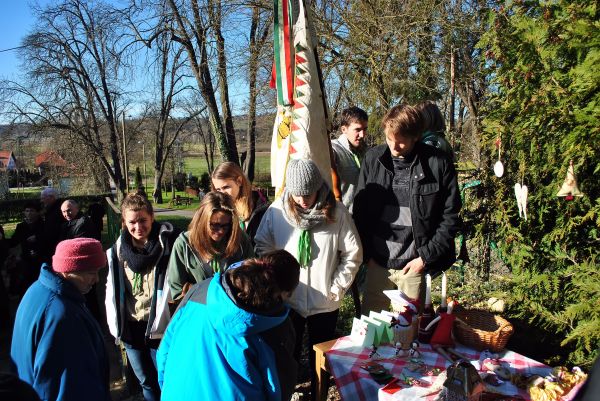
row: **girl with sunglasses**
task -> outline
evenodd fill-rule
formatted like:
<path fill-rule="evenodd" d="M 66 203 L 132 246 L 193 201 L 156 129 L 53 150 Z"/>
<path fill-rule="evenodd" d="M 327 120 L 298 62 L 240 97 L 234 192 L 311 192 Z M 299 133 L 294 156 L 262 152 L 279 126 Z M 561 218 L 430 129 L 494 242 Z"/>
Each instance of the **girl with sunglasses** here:
<path fill-rule="evenodd" d="M 182 233 L 175 241 L 168 268 L 168 280 L 172 298 L 176 302 L 180 300 L 190 286 L 212 276 L 216 273 L 224 271 L 227 266 L 254 256 L 253 248 L 249 239 L 240 227 L 239 220 L 234 205 L 233 199 L 227 194 L 215 192 L 210 192 L 202 200 L 186 232 Z"/>

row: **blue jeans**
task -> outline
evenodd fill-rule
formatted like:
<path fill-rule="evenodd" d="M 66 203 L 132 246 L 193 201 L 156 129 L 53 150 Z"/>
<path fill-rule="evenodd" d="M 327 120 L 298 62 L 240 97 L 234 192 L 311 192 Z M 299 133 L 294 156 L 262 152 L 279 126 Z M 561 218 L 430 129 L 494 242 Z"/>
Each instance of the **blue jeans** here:
<path fill-rule="evenodd" d="M 127 358 L 142 388 L 143 396 L 146 401 L 159 401 L 161 392 L 158 383 L 158 378 L 156 366 L 156 349 L 145 346 L 141 347 L 134 347 L 130 344 L 124 343 L 127 355 Z"/>

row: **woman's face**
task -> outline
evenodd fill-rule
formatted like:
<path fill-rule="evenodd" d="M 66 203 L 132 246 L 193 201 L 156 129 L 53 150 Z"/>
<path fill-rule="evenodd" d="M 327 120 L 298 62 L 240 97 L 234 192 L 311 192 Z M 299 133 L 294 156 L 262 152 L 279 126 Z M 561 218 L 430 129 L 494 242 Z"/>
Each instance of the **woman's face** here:
<path fill-rule="evenodd" d="M 139 244 L 143 244 L 147 241 L 151 231 L 154 217 L 144 209 L 138 211 L 126 210 L 123 216 L 124 221 L 128 231 L 134 240 Z"/>
<path fill-rule="evenodd" d="M 304 209 L 309 209 L 313 207 L 316 201 L 317 196 L 317 192 L 314 193 L 309 195 L 303 196 L 292 195 L 292 198 L 295 203 L 299 206 Z"/>
<path fill-rule="evenodd" d="M 231 179 L 212 179 L 212 183 L 214 187 L 217 192 L 225 193 L 232 197 L 235 201 L 237 199 L 240 193 L 241 185 L 241 180 L 239 177 L 237 180 Z"/>
<path fill-rule="evenodd" d="M 230 214 L 222 211 L 217 211 L 212 214 L 210 219 L 209 226 L 209 235 L 211 239 L 215 242 L 219 242 L 228 235 L 231 229 L 232 222 L 232 218 Z"/>

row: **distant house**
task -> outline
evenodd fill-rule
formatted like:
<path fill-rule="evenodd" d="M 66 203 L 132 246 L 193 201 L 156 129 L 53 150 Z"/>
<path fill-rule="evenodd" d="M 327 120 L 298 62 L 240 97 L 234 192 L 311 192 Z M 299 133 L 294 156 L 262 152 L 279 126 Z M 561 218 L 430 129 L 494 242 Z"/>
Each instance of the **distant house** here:
<path fill-rule="evenodd" d="M 35 157 L 35 166 L 38 170 L 40 174 L 45 175 L 50 171 L 65 170 L 67 167 L 67 163 L 57 152 L 53 151 L 46 151 L 39 154 Z"/>
<path fill-rule="evenodd" d="M 0 169 L 4 171 L 10 171 L 18 169 L 17 162 L 12 151 L 6 150 L 0 150 Z"/>

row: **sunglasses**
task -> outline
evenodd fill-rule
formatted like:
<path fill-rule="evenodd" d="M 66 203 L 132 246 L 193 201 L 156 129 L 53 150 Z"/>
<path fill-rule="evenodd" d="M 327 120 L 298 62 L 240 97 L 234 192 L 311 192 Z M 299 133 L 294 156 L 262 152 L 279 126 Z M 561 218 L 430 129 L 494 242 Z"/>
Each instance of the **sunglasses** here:
<path fill-rule="evenodd" d="M 214 223 L 209 223 L 210 230 L 214 232 L 221 231 L 221 230 L 225 231 L 231 228 L 231 223 L 224 224 Z"/>

